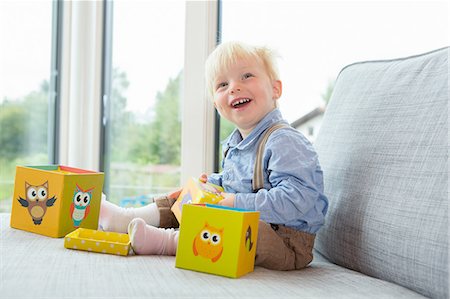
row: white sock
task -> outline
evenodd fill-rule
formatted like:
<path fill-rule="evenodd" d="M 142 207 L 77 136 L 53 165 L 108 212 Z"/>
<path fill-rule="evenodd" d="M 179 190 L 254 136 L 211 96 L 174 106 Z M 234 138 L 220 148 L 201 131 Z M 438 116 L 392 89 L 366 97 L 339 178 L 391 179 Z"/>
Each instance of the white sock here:
<path fill-rule="evenodd" d="M 175 256 L 178 242 L 179 231 L 175 231 L 173 228 L 163 229 L 165 228 L 158 228 L 146 224 L 144 220 L 139 218 L 135 218 L 130 223 L 128 227 L 128 233 L 130 237 L 132 247 L 134 252 L 139 255 L 168 255 Z"/>
<path fill-rule="evenodd" d="M 137 208 L 124 208 L 114 204 L 106 200 L 106 196 L 102 194 L 101 206 L 100 210 L 99 221 L 99 230 L 108 231 L 112 231 L 122 233 L 127 233 L 127 229 L 130 222 L 135 218 L 140 218 L 144 220 L 147 224 L 155 226 L 159 226 L 160 222 L 160 216 L 159 211 L 155 203 L 151 203 L 145 206 Z"/>

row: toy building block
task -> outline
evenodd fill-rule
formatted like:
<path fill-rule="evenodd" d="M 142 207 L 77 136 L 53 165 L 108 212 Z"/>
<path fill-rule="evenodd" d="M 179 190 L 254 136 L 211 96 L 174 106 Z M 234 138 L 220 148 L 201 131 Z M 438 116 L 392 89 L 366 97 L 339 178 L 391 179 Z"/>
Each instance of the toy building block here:
<path fill-rule="evenodd" d="M 45 166 L 16 166 L 16 172 L 10 226 L 19 229 L 52 237 L 62 237 L 80 227 L 86 228 L 97 229 L 104 175 L 103 173 L 96 172 L 70 167 L 53 165 Z"/>
<path fill-rule="evenodd" d="M 176 267 L 236 278 L 253 271 L 256 251 L 259 219 L 259 212 L 243 210 L 208 204 L 204 205 L 186 204 L 183 208 L 183 216 L 180 228 L 179 239 L 176 256 Z"/>
<path fill-rule="evenodd" d="M 209 183 L 203 183 L 198 179 L 194 178 L 190 178 L 184 187 L 177 200 L 174 204 L 171 209 L 175 215 L 179 223 L 181 223 L 183 205 L 192 203 L 197 204 L 207 203 L 212 204 L 216 204 L 224 198 L 220 194 L 224 191 L 222 187 Z"/>

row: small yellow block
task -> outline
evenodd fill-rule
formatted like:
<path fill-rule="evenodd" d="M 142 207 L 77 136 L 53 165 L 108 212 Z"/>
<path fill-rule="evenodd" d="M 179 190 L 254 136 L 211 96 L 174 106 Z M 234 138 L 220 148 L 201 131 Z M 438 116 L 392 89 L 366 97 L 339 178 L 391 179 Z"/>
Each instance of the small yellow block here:
<path fill-rule="evenodd" d="M 113 232 L 107 232 L 89 229 L 80 228 L 65 236 L 64 248 L 82 250 L 92 252 L 105 253 L 117 255 L 127 256 L 130 249 L 130 240 L 128 234 L 125 234 Z"/>
<path fill-rule="evenodd" d="M 224 198 L 220 194 L 225 191 L 223 188 L 217 185 L 210 183 L 203 183 L 198 179 L 194 178 L 190 178 L 184 187 L 177 200 L 171 208 L 179 223 L 181 223 L 182 213 L 182 206 L 185 204 L 203 204 L 207 203 L 212 204 L 216 204 Z"/>

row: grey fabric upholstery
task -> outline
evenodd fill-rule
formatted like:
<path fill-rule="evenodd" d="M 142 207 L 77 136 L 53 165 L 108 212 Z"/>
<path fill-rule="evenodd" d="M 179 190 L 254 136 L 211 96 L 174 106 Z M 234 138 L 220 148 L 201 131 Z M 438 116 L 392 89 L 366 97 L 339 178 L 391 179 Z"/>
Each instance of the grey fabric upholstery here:
<path fill-rule="evenodd" d="M 330 201 L 326 223 L 316 238 L 316 249 L 332 262 L 368 275 L 399 284 L 432 298 L 448 298 L 448 100 L 448 47 L 425 54 L 397 60 L 365 62 L 353 64 L 342 70 L 338 78 L 315 145 L 324 171 L 325 191 Z"/>
<path fill-rule="evenodd" d="M 400 60 L 357 63 L 347 67 L 340 74 L 315 145 L 324 171 L 325 191 L 330 201 L 326 223 L 317 236 L 315 257 L 310 267 L 299 271 L 273 271 L 257 267 L 254 272 L 237 279 L 233 279 L 175 268 L 175 258 L 163 256 L 131 256 L 125 257 L 65 249 L 64 241 L 10 228 L 8 214 L 0 214 L 0 298 L 356 298 L 448 298 L 448 105 L 448 48 L 430 53 Z"/>
<path fill-rule="evenodd" d="M 181 298 L 277 298 L 335 298 L 339 299 L 382 298 L 411 299 L 424 297 L 401 286 L 364 275 L 360 273 L 337 266 L 317 257 L 309 268 L 298 271 L 273 271 L 258 267 L 254 271 L 238 279 L 234 279 L 175 268 L 175 258 L 164 256 L 120 256 L 73 250 L 64 248 L 64 240 L 51 238 L 15 229 L 9 228 L 9 214 L 0 214 L 0 298 L 59 298 L 160 298 L 164 299 Z"/>

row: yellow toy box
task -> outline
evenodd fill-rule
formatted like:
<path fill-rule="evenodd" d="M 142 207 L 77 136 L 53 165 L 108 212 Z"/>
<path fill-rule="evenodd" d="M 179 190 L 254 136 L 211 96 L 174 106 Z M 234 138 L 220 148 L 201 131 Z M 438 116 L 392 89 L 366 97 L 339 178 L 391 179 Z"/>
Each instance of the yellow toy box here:
<path fill-rule="evenodd" d="M 44 166 L 17 166 L 16 171 L 13 202 L 10 223 L 11 227 L 52 237 L 62 237 L 80 227 L 97 229 L 104 175 L 103 173 L 63 166 L 52 165 Z"/>
<path fill-rule="evenodd" d="M 182 208 L 184 204 L 191 204 L 189 203 L 198 204 L 208 203 L 211 204 L 215 204 L 224 198 L 220 194 L 224 191 L 222 187 L 209 183 L 203 183 L 198 179 L 194 178 L 190 178 L 184 187 L 177 200 L 172 206 L 171 210 L 176 217 L 179 223 L 181 223 Z"/>
<path fill-rule="evenodd" d="M 259 212 L 230 208 L 208 204 L 204 205 L 186 204 L 183 208 L 183 216 L 180 230 L 179 239 L 176 256 L 176 267 L 236 278 L 253 271 L 257 242 L 259 218 Z"/>
<path fill-rule="evenodd" d="M 130 250 L 130 240 L 128 234 L 112 232 L 107 232 L 89 229 L 80 228 L 66 235 L 64 242 L 64 248 L 82 250 L 92 252 L 104 253 L 127 256 Z"/>

